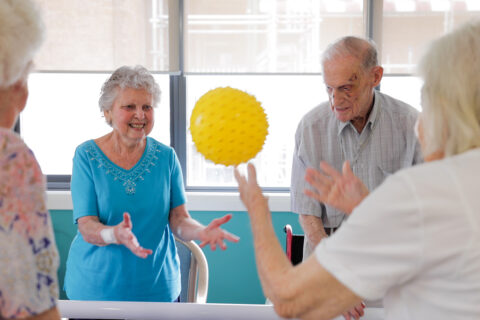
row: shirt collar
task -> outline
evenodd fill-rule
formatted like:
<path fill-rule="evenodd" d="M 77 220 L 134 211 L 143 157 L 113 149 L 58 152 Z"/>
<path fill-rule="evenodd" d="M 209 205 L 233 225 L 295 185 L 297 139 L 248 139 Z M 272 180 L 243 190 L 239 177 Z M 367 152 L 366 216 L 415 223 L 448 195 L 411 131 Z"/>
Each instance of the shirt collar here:
<path fill-rule="evenodd" d="M 377 90 L 374 90 L 374 104 L 368 120 L 365 126 L 366 128 L 370 123 L 370 127 L 373 129 L 378 121 L 378 116 L 380 108 L 380 104 L 378 95 Z M 340 135 L 344 129 L 345 127 L 350 126 L 353 128 L 353 126 L 350 121 L 346 122 L 342 122 L 337 119 L 338 126 L 338 130 L 337 134 Z"/>

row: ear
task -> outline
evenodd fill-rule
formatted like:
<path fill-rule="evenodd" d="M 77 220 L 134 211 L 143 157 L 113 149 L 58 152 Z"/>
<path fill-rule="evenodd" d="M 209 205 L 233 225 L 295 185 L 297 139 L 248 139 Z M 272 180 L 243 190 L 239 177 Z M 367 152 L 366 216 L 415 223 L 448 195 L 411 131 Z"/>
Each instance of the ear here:
<path fill-rule="evenodd" d="M 383 76 L 383 68 L 380 66 L 376 66 L 371 69 L 372 76 L 372 87 L 377 87 L 380 83 Z"/>
<path fill-rule="evenodd" d="M 17 108 L 19 113 L 24 110 L 29 93 L 28 86 L 26 79 L 21 79 L 11 86 L 11 91 L 13 95 L 11 97 L 12 101 Z"/>
<path fill-rule="evenodd" d="M 104 117 L 107 123 L 107 124 L 111 125 L 112 121 L 111 118 L 111 110 L 105 110 L 104 113 Z"/>

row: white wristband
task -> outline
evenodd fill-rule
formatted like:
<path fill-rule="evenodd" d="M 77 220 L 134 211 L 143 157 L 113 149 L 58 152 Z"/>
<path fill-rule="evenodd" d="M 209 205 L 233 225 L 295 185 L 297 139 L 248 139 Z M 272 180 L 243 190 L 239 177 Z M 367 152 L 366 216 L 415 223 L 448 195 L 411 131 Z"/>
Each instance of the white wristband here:
<path fill-rule="evenodd" d="M 109 227 L 101 230 L 100 234 L 103 240 L 106 244 L 114 244 L 118 243 L 114 233 L 114 228 Z"/>

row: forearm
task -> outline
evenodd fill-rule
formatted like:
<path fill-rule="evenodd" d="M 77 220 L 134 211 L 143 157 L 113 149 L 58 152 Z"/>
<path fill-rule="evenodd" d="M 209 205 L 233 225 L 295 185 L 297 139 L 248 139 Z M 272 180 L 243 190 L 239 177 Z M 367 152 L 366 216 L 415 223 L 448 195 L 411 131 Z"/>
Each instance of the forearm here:
<path fill-rule="evenodd" d="M 199 240 L 199 235 L 201 231 L 206 227 L 200 223 L 189 216 L 189 217 L 181 219 L 178 223 L 176 223 L 174 227 L 172 225 L 172 230 L 176 236 L 180 238 L 185 241 L 195 240 Z"/>
<path fill-rule="evenodd" d="M 276 311 L 280 316 L 288 318 L 315 319 L 329 319 L 349 309 L 361 300 L 323 268 L 317 261 L 315 256 L 295 267 L 291 265 L 276 238 L 268 208 L 266 204 L 252 208 L 251 221 L 257 267 L 261 283 L 265 294 L 273 303 Z"/>
<path fill-rule="evenodd" d="M 172 231 L 176 236 L 185 241 L 195 240 L 199 240 L 200 233 L 205 227 L 197 221 L 191 217 L 187 210 L 185 205 L 182 205 L 172 209 L 170 213 L 169 220 L 170 227 Z"/>
<path fill-rule="evenodd" d="M 302 213 L 299 217 L 299 221 L 304 231 L 304 233 L 313 249 L 314 247 L 318 245 L 322 239 L 327 237 L 322 220 L 318 217 L 310 215 L 302 215 Z"/>
<path fill-rule="evenodd" d="M 281 294 L 278 290 L 286 278 L 285 276 L 292 267 L 279 243 L 274 231 L 269 210 L 266 199 L 262 197 L 249 209 L 251 225 L 253 236 L 256 260 L 257 267 L 259 275 L 265 295 L 273 302 L 279 301 Z"/>
<path fill-rule="evenodd" d="M 50 309 L 37 315 L 22 319 L 25 320 L 60 320 L 60 314 L 57 307 L 54 307 Z"/>

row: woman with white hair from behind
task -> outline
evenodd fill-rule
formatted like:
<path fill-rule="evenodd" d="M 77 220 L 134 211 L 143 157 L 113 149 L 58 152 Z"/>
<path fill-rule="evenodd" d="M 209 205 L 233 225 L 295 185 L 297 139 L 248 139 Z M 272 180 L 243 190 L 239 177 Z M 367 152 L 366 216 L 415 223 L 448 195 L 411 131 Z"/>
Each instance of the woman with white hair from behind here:
<path fill-rule="evenodd" d="M 56 304 L 58 297 L 58 283 L 57 279 L 58 259 L 50 216 L 46 207 L 45 180 L 35 157 L 19 136 L 12 131 L 20 112 L 24 109 L 28 95 L 27 78 L 32 65 L 32 60 L 43 39 L 43 25 L 37 9 L 30 0 L 1 0 L 0 5 L 0 319 L 18 319 L 25 318 L 39 320 L 60 318 Z"/>
<path fill-rule="evenodd" d="M 291 267 L 275 238 L 266 201 L 258 186 L 254 167 L 249 165 L 248 180 L 236 171 L 241 197 L 249 212 L 254 238 L 258 269 L 265 293 L 275 306 L 275 310 L 282 316 L 310 319 L 329 319 L 349 309 L 364 299 L 373 300 L 383 298 L 386 319 L 480 319 L 480 199 L 478 193 L 480 183 L 480 21 L 473 21 L 433 42 L 419 65 L 419 72 L 424 81 L 422 92 L 423 111 L 418 122 L 418 135 L 426 163 L 402 170 L 387 178 L 384 183 L 368 196 L 368 191 L 346 163 L 341 174 L 325 163 L 320 164 L 324 173 L 309 168 L 306 178 L 316 191 L 305 191 L 310 196 L 329 205 L 341 208 L 352 215 L 334 235 L 321 242 L 315 249 L 315 254 L 302 264 Z"/>

